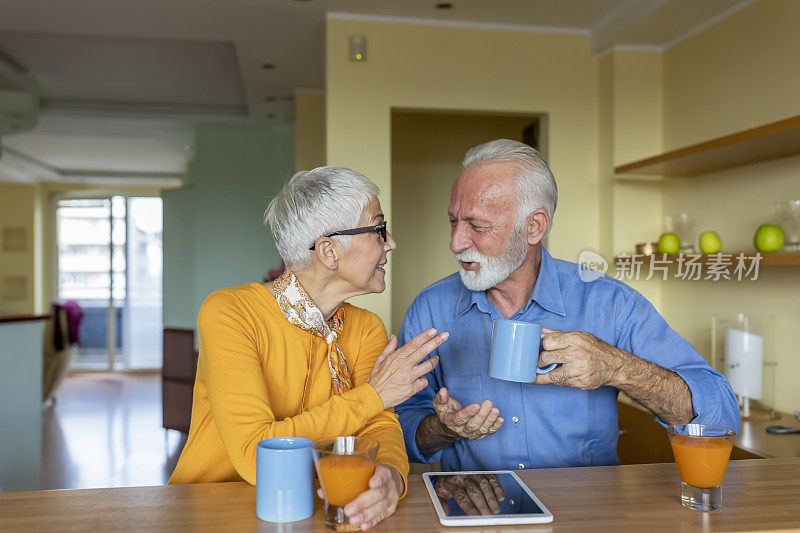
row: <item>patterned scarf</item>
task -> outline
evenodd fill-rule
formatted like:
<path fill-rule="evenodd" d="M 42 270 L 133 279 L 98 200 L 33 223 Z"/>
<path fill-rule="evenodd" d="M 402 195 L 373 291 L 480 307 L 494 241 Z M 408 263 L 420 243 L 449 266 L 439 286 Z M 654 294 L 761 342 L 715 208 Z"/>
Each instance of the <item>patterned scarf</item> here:
<path fill-rule="evenodd" d="M 328 363 L 332 381 L 332 394 L 340 395 L 353 388 L 350 374 L 344 354 L 336 341 L 342 330 L 344 318 L 344 308 L 340 305 L 330 319 L 326 322 L 321 312 L 304 290 L 294 274 L 288 270 L 275 280 L 273 285 L 278 305 L 288 321 L 304 330 L 324 339 L 328 347 L 327 351 Z"/>

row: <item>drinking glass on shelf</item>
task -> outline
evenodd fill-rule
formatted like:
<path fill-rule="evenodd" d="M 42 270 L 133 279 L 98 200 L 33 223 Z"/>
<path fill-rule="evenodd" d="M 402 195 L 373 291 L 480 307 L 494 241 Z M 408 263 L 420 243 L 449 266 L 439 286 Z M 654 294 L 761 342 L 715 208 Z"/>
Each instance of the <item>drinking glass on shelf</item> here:
<path fill-rule="evenodd" d="M 792 200 L 776 204 L 775 208 L 778 216 L 779 223 L 783 230 L 785 239 L 785 245 L 784 247 L 786 251 L 796 252 L 800 251 L 800 200 Z"/>
<path fill-rule="evenodd" d="M 709 511 L 721 509 L 721 486 L 732 450 L 735 433 L 732 429 L 720 426 L 701 424 L 689 424 L 681 426 L 669 426 L 667 430 L 681 481 L 681 501 L 683 506 L 695 510 Z"/>
<path fill-rule="evenodd" d="M 686 254 L 691 254 L 695 252 L 694 242 L 696 237 L 695 232 L 695 217 L 686 213 L 682 213 L 674 217 L 674 227 L 681 244 L 680 248 L 680 252 Z"/>
<path fill-rule="evenodd" d="M 328 527 L 337 531 L 358 531 L 358 526 L 351 525 L 344 511 L 344 506 L 369 488 L 369 480 L 374 473 L 379 445 L 379 441 L 366 437 L 347 436 L 315 442 L 311 447 L 317 472 L 325 499 L 325 522 Z"/>

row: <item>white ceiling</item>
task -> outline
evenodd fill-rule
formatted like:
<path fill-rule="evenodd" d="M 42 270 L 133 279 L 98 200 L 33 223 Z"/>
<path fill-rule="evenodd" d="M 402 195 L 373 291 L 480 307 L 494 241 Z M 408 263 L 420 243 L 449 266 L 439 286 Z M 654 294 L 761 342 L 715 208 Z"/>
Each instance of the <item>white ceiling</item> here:
<path fill-rule="evenodd" d="M 11 32 L 0 32 L 0 50 L 35 74 L 45 97 L 52 100 L 106 101 L 235 105 L 245 105 L 235 49 L 232 42 L 197 41 Z"/>
<path fill-rule="evenodd" d="M 451 0 L 452 9 L 436 9 L 437 0 L 0 0 L 0 63 L 15 64 L 32 73 L 41 89 L 42 107 L 38 125 L 31 131 L 2 138 L 4 151 L 0 164 L 0 180 L 98 180 L 105 174 L 117 182 L 128 179 L 172 182 L 182 173 L 191 154 L 192 131 L 200 123 L 254 123 L 284 127 L 291 118 L 291 100 L 296 90 L 324 88 L 324 22 L 327 15 L 441 24 L 578 32 L 590 36 L 593 50 L 599 54 L 615 46 L 665 47 L 755 0 L 490 0 Z M 3 76 L 0 68 L 0 90 L 17 86 L 20 80 Z M 274 69 L 262 69 L 264 62 L 276 65 Z"/>
<path fill-rule="evenodd" d="M 128 172 L 180 174 L 185 170 L 186 157 L 191 154 L 192 130 L 176 122 L 164 120 L 137 120 L 113 118 L 81 118 L 45 115 L 40 118 L 35 132 L 7 138 L 7 146 L 22 154 L 31 155 L 52 167 L 60 169 L 67 175 L 87 174 L 93 171 L 104 170 L 111 173 Z M 87 161 L 87 147 L 92 149 L 91 160 Z"/>

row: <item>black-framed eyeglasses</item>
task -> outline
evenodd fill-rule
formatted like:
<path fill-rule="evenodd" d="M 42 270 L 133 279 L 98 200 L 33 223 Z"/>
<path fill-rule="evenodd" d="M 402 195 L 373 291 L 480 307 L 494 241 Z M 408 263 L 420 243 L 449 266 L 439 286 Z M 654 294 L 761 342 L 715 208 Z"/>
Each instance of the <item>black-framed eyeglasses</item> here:
<path fill-rule="evenodd" d="M 372 232 L 378 232 L 385 243 L 387 239 L 387 222 L 384 222 L 378 225 L 362 227 L 352 229 L 337 231 L 326 235 L 323 237 L 329 237 L 341 235 L 353 235 Z M 309 250 L 315 250 L 316 242 L 309 247 Z"/>

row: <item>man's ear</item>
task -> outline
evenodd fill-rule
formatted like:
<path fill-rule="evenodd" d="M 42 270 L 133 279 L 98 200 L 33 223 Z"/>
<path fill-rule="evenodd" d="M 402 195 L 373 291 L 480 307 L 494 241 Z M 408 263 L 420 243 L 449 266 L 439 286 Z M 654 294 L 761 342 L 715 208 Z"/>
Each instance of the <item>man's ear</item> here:
<path fill-rule="evenodd" d="M 529 215 L 526 226 L 526 238 L 529 245 L 536 245 L 543 239 L 546 234 L 550 224 L 550 217 L 544 209 L 538 209 Z"/>
<path fill-rule="evenodd" d="M 321 263 L 329 269 L 334 269 L 337 267 L 341 254 L 341 247 L 339 243 L 328 237 L 322 237 L 317 242 L 314 252 Z"/>

